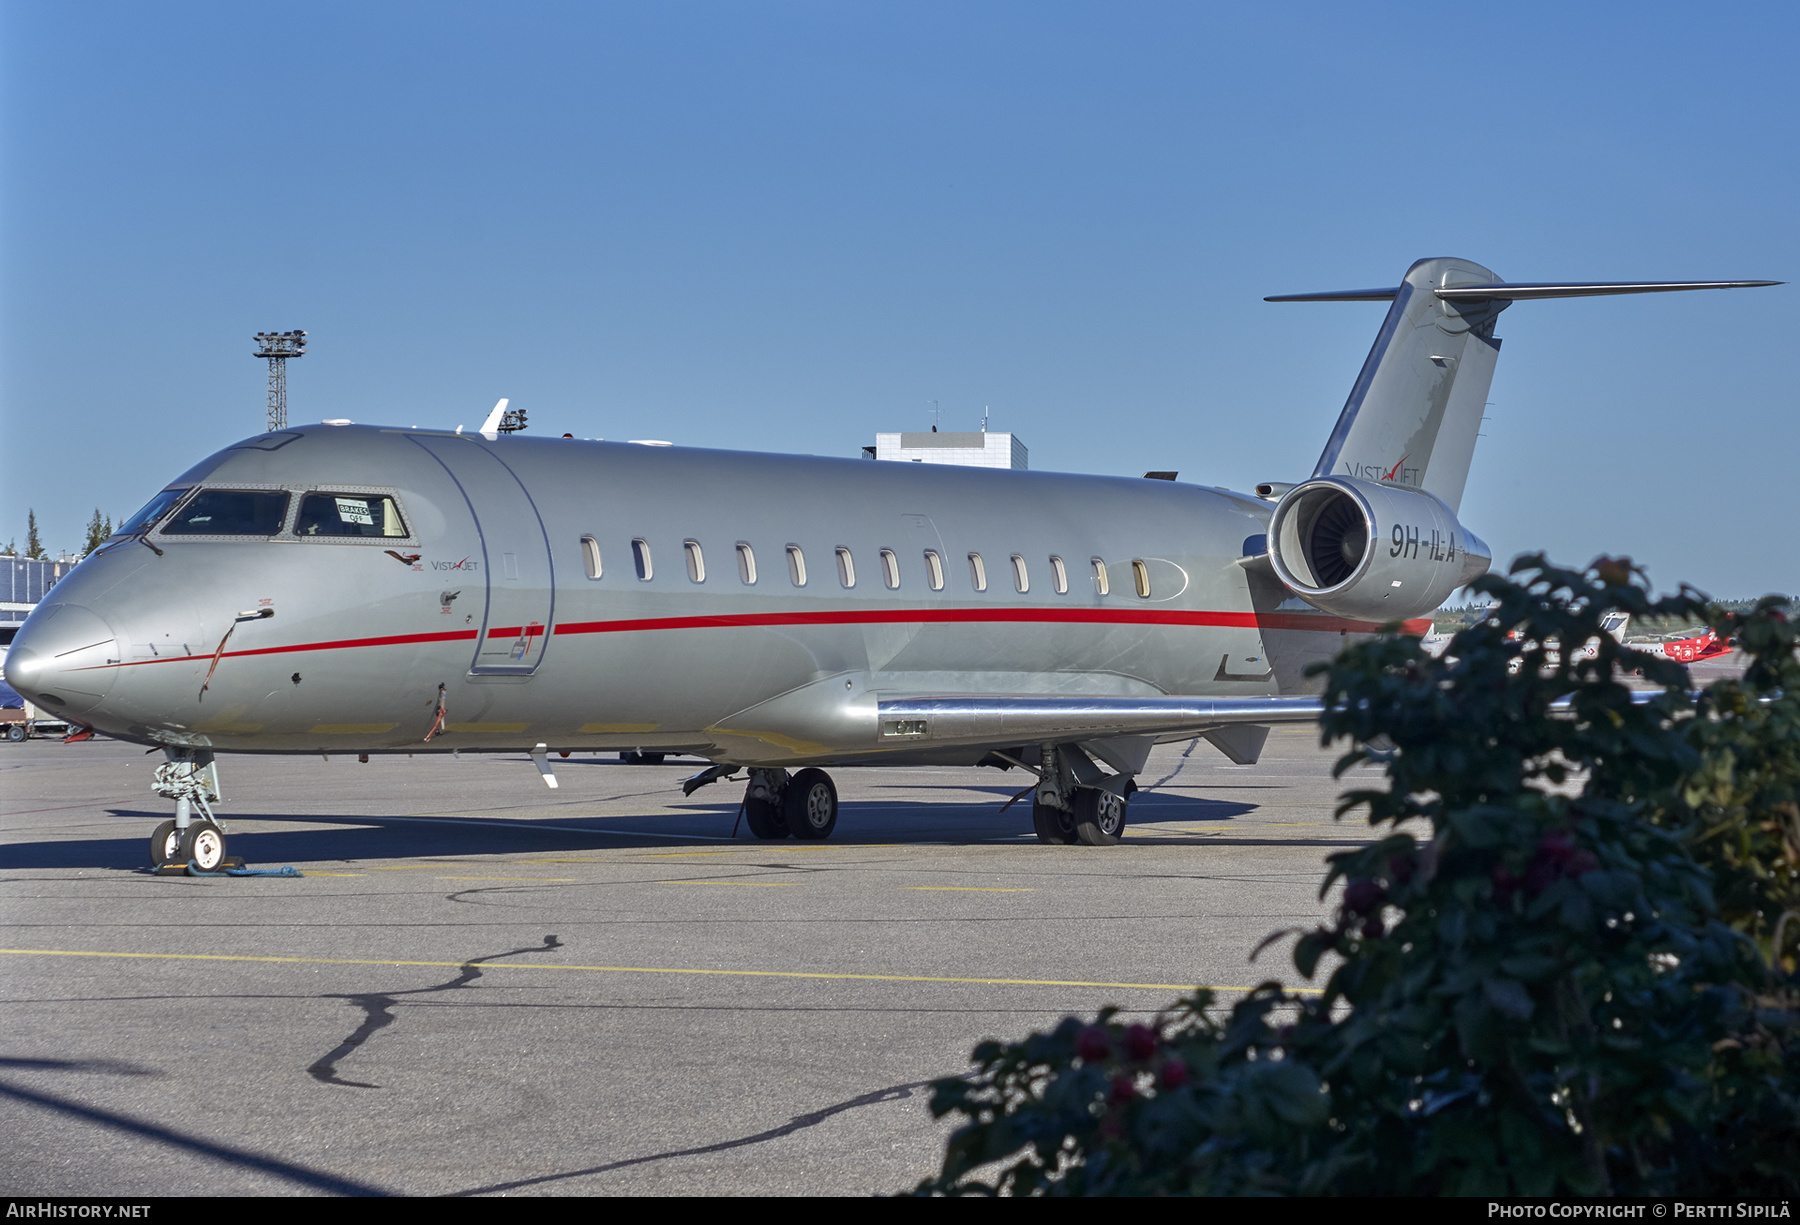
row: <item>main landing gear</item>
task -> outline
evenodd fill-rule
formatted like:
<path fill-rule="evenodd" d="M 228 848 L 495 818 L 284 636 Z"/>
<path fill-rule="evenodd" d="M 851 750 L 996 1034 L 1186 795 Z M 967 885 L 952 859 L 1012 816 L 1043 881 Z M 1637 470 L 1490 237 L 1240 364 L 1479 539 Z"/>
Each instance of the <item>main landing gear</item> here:
<path fill-rule="evenodd" d="M 168 760 L 156 769 L 153 789 L 157 794 L 176 801 L 176 817 L 157 826 L 150 839 L 150 856 L 154 869 L 182 871 L 191 863 L 197 871 L 214 872 L 231 865 L 227 857 L 224 822 L 215 817 L 211 805 L 220 799 L 216 767 L 211 751 L 169 748 L 164 750 Z M 201 819 L 193 819 L 197 808 Z"/>
<path fill-rule="evenodd" d="M 1130 795 L 1138 789 L 1129 775 L 1105 775 L 1086 754 L 1075 748 L 1043 745 L 1040 752 L 1039 779 L 1033 795 L 1032 817 L 1034 830 L 1039 840 L 1047 844 L 1102 846 L 1117 845 L 1125 832 Z"/>
<path fill-rule="evenodd" d="M 823 840 L 833 832 L 838 814 L 838 799 L 835 786 L 828 774 L 815 768 L 806 768 L 792 775 L 781 769 L 751 769 L 744 805 L 745 821 L 753 835 L 759 839 L 774 840 L 791 836 L 806 840 Z"/>

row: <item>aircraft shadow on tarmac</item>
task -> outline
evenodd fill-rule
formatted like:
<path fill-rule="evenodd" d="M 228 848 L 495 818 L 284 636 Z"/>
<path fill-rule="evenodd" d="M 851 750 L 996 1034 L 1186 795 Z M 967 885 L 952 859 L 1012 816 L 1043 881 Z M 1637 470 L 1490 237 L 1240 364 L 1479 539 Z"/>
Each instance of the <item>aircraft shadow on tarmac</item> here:
<path fill-rule="evenodd" d="M 678 814 L 521 819 L 479 814 L 433 817 L 259 813 L 240 817 L 229 835 L 229 850 L 253 867 L 363 860 L 429 859 L 471 855 L 517 855 L 673 848 L 728 843 L 737 809 L 735 804 L 688 805 Z M 893 845 L 979 845 L 1030 838 L 1030 816 L 1024 800 L 1002 813 L 999 804 L 885 800 L 845 802 L 835 836 L 827 843 L 757 842 L 740 823 L 736 843 L 745 847 Z M 1252 828 L 1232 829 L 1233 820 L 1256 812 L 1256 804 L 1179 796 L 1141 796 L 1131 809 L 1132 829 L 1154 835 L 1157 845 L 1300 846 L 1342 847 L 1368 840 L 1356 826 L 1330 837 L 1267 837 Z M 113 808 L 107 814 L 138 826 L 129 836 L 93 839 L 62 838 L 8 845 L 7 865 L 15 869 L 74 869 L 147 870 L 149 832 L 168 815 L 160 810 Z M 1215 824 L 1204 832 L 1158 829 L 1165 825 Z M 1016 793 L 998 787 L 996 798 Z"/>

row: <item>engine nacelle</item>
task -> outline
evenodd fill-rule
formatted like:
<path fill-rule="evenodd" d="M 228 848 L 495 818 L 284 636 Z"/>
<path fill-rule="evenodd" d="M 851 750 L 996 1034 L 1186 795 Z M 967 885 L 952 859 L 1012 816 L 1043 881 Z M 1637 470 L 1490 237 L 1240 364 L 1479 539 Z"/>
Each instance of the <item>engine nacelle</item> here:
<path fill-rule="evenodd" d="M 1326 476 L 1296 485 L 1282 496 L 1273 513 L 1269 533 L 1270 560 L 1281 581 L 1313 606 L 1345 617 L 1382 622 L 1407 619 L 1437 608 L 1453 591 L 1486 572 L 1492 559 L 1487 545 L 1465 528 L 1442 501 L 1421 489 Z"/>

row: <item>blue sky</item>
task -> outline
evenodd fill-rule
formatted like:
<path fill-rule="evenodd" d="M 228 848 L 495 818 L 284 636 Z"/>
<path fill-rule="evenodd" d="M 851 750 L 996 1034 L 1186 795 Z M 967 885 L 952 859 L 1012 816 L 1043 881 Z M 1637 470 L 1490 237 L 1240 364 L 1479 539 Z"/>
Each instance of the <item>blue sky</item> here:
<path fill-rule="evenodd" d="M 293 419 L 473 425 L 500 395 L 529 410 L 533 431 L 852 456 L 879 430 L 943 427 L 1015 430 L 1037 468 L 1135 475 L 1153 467 L 1236 488 L 1309 474 L 1381 318 L 1380 305 L 1267 305 L 1264 294 L 1391 284 L 1421 255 L 1472 257 L 1510 279 L 1797 278 L 1796 6 L 803 3 L 150 5 L 12 0 L 0 15 L 0 538 L 22 539 L 29 506 L 52 549 L 75 547 L 95 506 L 119 519 L 201 455 L 262 428 L 265 367 L 250 356 L 254 331 L 305 327 L 312 343 L 289 375 Z M 1753 291 L 1518 304 L 1500 320 L 1505 346 L 1462 515 L 1502 558 L 1540 548 L 1567 562 L 1629 552 L 1666 588 L 1685 580 L 1721 596 L 1800 590 L 1793 477 L 1800 441 L 1793 363 L 1800 285 Z"/>

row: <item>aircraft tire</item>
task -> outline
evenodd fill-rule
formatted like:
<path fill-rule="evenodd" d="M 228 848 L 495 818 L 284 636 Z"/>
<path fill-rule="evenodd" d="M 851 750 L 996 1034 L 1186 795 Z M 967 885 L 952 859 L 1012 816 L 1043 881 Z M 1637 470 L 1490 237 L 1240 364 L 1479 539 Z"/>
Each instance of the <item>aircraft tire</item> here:
<path fill-rule="evenodd" d="M 779 805 L 765 801 L 752 798 L 745 801 L 745 820 L 752 834 L 758 839 L 776 840 L 788 837 L 789 831 Z"/>
<path fill-rule="evenodd" d="M 180 852 L 181 837 L 173 820 L 168 820 L 157 826 L 150 839 L 150 854 L 152 866 L 158 868 L 169 862 L 176 860 Z"/>
<path fill-rule="evenodd" d="M 1058 845 L 1071 845 L 1079 842 L 1073 815 L 1063 810 L 1038 802 L 1034 795 L 1032 810 L 1032 817 L 1034 829 L 1039 840 L 1047 844 Z"/>
<path fill-rule="evenodd" d="M 665 754 L 657 752 L 646 752 L 626 751 L 619 754 L 622 763 L 630 765 L 658 765 L 663 764 Z"/>
<path fill-rule="evenodd" d="M 795 775 L 783 795 L 782 806 L 788 830 L 798 840 L 821 840 L 829 837 L 835 827 L 838 814 L 838 796 L 830 776 L 822 770 L 809 768 L 800 771 Z"/>
<path fill-rule="evenodd" d="M 180 844 L 179 859 L 184 862 L 193 864 L 196 869 L 203 872 L 214 872 L 219 870 L 225 856 L 225 835 L 217 825 L 209 821 L 195 821 L 190 824 Z"/>
<path fill-rule="evenodd" d="M 1099 788 L 1084 788 L 1077 789 L 1075 797 L 1075 829 L 1080 842 L 1090 846 L 1110 846 L 1119 843 L 1126 827 L 1128 804 L 1125 798 Z"/>

